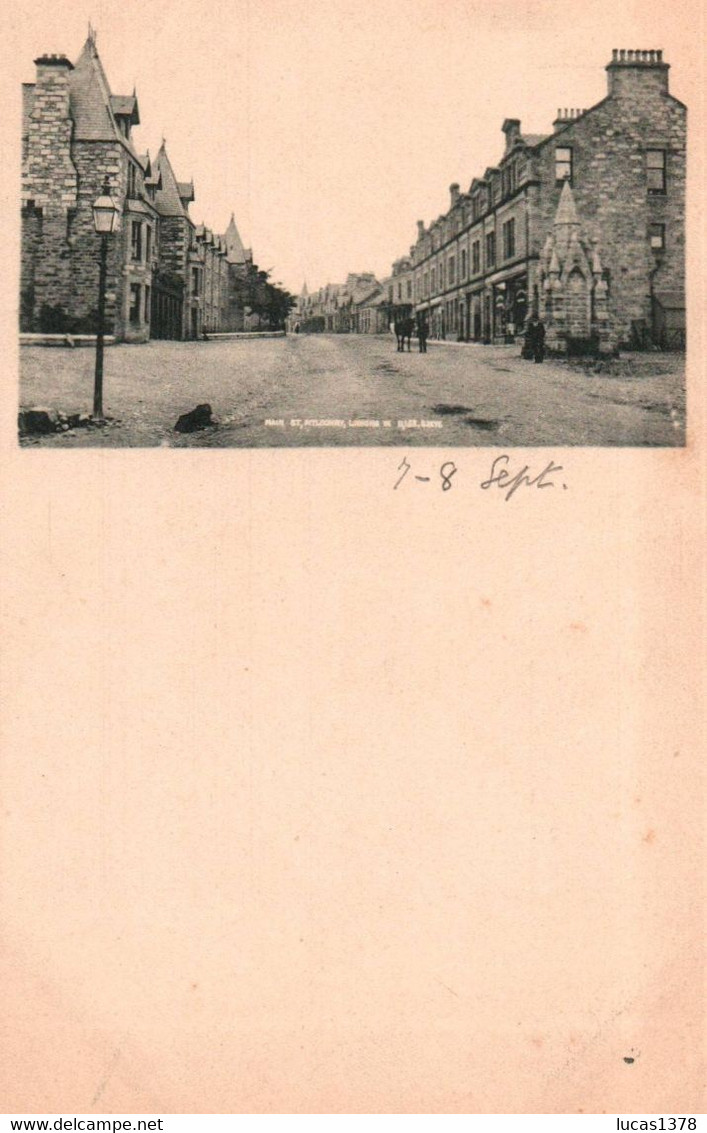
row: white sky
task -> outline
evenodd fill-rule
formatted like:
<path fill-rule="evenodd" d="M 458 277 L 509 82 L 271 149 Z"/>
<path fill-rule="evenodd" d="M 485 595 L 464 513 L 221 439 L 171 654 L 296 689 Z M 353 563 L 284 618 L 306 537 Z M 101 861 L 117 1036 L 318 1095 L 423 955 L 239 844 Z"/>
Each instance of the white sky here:
<path fill-rule="evenodd" d="M 64 52 L 74 60 L 84 43 L 89 17 L 98 31 L 98 47 L 113 93 L 130 93 L 136 85 L 142 122 L 135 135 L 138 146 L 155 154 L 164 133 L 177 177 L 196 181 L 192 218 L 223 232 L 233 209 L 244 243 L 253 247 L 256 261 L 292 291 L 342 280 L 349 271 L 373 271 L 381 278 L 414 241 L 417 218 L 429 221 L 447 208 L 449 183 L 457 180 L 463 188 L 502 154 L 502 119 L 517 116 L 527 132 L 548 133 L 558 107 L 589 107 L 606 94 L 605 66 L 613 48 L 662 48 L 671 67 L 671 91 L 686 102 L 698 84 L 704 41 L 704 4 L 566 0 L 358 0 L 128 0 L 42 5 L 21 0 L 5 12 L 5 51 L 16 83 L 34 80 L 33 58 L 44 52 Z"/>

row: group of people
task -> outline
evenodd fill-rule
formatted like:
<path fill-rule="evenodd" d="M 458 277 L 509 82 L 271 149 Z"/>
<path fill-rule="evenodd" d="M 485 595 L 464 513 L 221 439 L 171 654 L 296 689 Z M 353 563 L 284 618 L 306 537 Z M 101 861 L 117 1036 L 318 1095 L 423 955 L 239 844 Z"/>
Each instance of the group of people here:
<path fill-rule="evenodd" d="M 521 355 L 525 359 L 532 360 L 536 363 L 543 363 L 545 353 L 545 325 L 537 316 L 531 316 L 526 327 Z M 425 315 L 417 317 L 417 334 L 420 353 L 427 353 L 427 340 L 429 336 L 429 326 Z"/>

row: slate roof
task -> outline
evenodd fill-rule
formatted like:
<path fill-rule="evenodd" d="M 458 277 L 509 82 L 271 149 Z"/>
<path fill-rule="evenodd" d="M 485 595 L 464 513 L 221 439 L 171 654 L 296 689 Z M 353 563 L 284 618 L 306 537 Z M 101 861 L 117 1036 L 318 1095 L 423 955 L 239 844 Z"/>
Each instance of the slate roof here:
<path fill-rule="evenodd" d="M 241 264 L 248 262 L 248 257 L 241 240 L 235 221 L 233 212 L 227 229 L 225 235 L 226 248 L 228 261 L 232 263 Z"/>
<path fill-rule="evenodd" d="M 537 134 L 522 134 L 522 139 L 526 144 L 527 146 L 534 147 L 547 139 L 551 135 Z"/>
<path fill-rule="evenodd" d="M 195 198 L 193 181 L 188 182 L 177 182 L 178 189 L 180 198 L 186 202 L 193 202 Z"/>
<path fill-rule="evenodd" d="M 122 95 L 110 95 L 110 105 L 114 116 L 123 116 L 128 117 L 133 125 L 138 125 L 140 121 L 137 99 L 135 95 L 126 96 Z"/>
<path fill-rule="evenodd" d="M 109 85 L 93 40 L 89 36 L 71 74 L 69 81 L 70 109 L 74 124 L 74 139 L 78 141 L 91 140 L 96 141 L 112 141 L 124 139 L 116 123 L 111 104 L 111 94 Z"/>
<path fill-rule="evenodd" d="M 160 214 L 164 216 L 180 216 L 188 218 L 188 213 L 180 195 L 179 186 L 166 151 L 166 145 L 163 141 L 156 159 L 155 167 L 161 179 L 161 183 L 155 195 L 155 206 Z"/>

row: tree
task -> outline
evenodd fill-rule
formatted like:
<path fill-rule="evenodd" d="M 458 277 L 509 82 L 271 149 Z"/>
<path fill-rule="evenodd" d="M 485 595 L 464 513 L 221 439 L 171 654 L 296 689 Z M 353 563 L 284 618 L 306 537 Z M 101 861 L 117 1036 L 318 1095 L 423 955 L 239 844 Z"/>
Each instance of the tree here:
<path fill-rule="evenodd" d="M 283 329 L 288 314 L 296 304 L 296 298 L 286 290 L 270 281 L 270 272 L 259 268 L 256 264 L 251 263 L 246 266 L 243 276 L 234 281 L 234 294 L 237 302 L 245 309 L 249 309 L 251 314 L 256 314 L 269 330 Z"/>

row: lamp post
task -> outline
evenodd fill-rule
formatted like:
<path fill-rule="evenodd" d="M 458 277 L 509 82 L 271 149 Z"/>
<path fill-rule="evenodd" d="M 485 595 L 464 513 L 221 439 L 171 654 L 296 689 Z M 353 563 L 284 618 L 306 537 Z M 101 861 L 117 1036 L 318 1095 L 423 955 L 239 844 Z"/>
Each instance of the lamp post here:
<path fill-rule="evenodd" d="M 101 236 L 100 256 L 98 311 L 94 388 L 93 417 L 103 418 L 103 375 L 104 331 L 107 265 L 108 236 L 114 232 L 119 211 L 118 207 L 111 197 L 108 176 L 103 183 L 102 193 L 93 204 L 94 229 Z"/>

